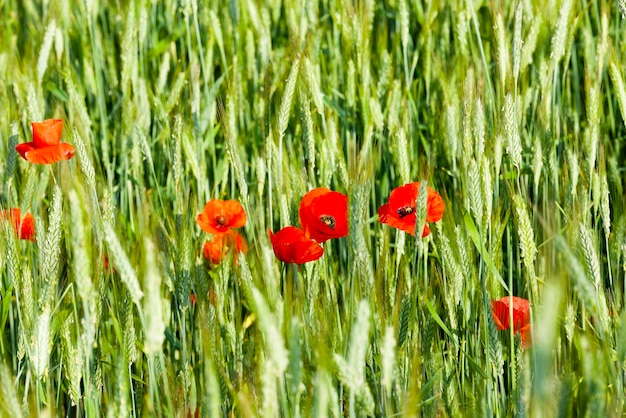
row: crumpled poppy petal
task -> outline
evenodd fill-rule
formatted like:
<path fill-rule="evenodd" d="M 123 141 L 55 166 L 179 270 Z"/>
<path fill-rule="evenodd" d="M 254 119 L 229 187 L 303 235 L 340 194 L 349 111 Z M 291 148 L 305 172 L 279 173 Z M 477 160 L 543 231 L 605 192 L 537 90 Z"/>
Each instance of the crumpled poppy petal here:
<path fill-rule="evenodd" d="M 492 314 L 495 323 L 499 330 L 504 330 L 510 328 L 510 316 L 511 306 L 512 304 L 513 324 L 514 333 L 518 333 L 525 326 L 530 322 L 530 309 L 528 300 L 515 296 L 511 297 L 507 296 L 500 299 L 491 301 Z"/>
<path fill-rule="evenodd" d="M 379 222 L 386 224 L 388 223 L 390 215 L 390 208 L 388 203 L 381 205 L 378 210 L 378 212 Z"/>
<path fill-rule="evenodd" d="M 324 251 L 322 247 L 318 244 L 313 241 L 307 240 L 306 241 L 296 242 L 293 252 L 293 262 L 297 264 L 302 264 L 308 262 L 317 260 L 322 257 Z"/>
<path fill-rule="evenodd" d="M 0 211 L 0 220 L 8 221 L 12 227 L 16 235 L 19 239 L 35 241 L 35 232 L 34 219 L 31 213 L 27 212 L 22 220 L 20 208 L 12 208 L 10 209 Z"/>
<path fill-rule="evenodd" d="M 207 260 L 212 264 L 220 264 L 226 252 L 224 245 L 223 235 L 215 235 L 212 240 L 206 241 L 203 247 L 203 257 Z"/>
<path fill-rule="evenodd" d="M 36 149 L 33 142 L 29 142 L 27 143 L 23 143 L 17 144 L 15 148 L 16 150 L 20 155 L 23 159 L 28 160 L 26 156 L 26 153 L 32 151 Z"/>
<path fill-rule="evenodd" d="M 230 218 L 229 223 L 229 228 L 239 228 L 245 226 L 247 219 L 246 213 L 242 205 L 238 201 L 234 200 L 226 200 L 224 203 L 224 210 L 228 213 Z"/>
<path fill-rule="evenodd" d="M 299 211 L 299 215 L 301 226 L 307 237 L 315 240 L 316 242 L 321 243 L 330 239 L 343 237 L 348 235 L 348 200 L 347 196 L 341 193 L 324 188 L 316 188 L 304 195 L 301 201 Z"/>
<path fill-rule="evenodd" d="M 491 301 L 492 316 L 495 324 L 499 331 L 506 330 L 509 326 L 509 310 L 506 304 L 498 300 Z"/>
<path fill-rule="evenodd" d="M 297 227 L 289 226 L 282 229 L 275 234 L 268 229 L 270 240 L 275 254 L 278 259 L 286 263 L 292 263 L 301 264 L 319 259 L 323 254 L 323 248 L 313 240 L 306 238 L 304 232 Z"/>
<path fill-rule="evenodd" d="M 532 343 L 532 337 L 531 328 L 530 324 L 527 324 L 519 330 L 521 338 L 521 342 L 522 346 L 523 349 L 527 349 L 531 347 Z"/>
<path fill-rule="evenodd" d="M 212 239 L 206 242 L 203 247 L 203 256 L 212 264 L 220 264 L 227 254 L 233 249 L 236 251 L 235 256 L 236 258 L 237 253 L 246 253 L 248 250 L 248 246 L 246 241 L 236 230 L 231 230 L 227 233 L 222 235 L 214 235 Z"/>
<path fill-rule="evenodd" d="M 235 234 L 234 247 L 237 252 L 246 253 L 248 252 L 248 245 L 246 240 L 240 234 L 235 232 Z"/>
<path fill-rule="evenodd" d="M 31 213 L 27 213 L 22 220 L 21 224 L 20 233 L 20 239 L 29 240 L 35 243 L 35 227 L 34 218 Z"/>
<path fill-rule="evenodd" d="M 58 145 L 60 142 L 62 132 L 63 122 L 61 119 L 48 119 L 41 122 L 32 122 L 33 140 L 34 146 L 37 148 L 41 148 L 53 145 Z"/>
<path fill-rule="evenodd" d="M 442 219 L 445 208 L 445 205 L 441 196 L 433 188 L 427 187 L 428 194 L 427 205 L 427 209 L 426 222 L 437 222 Z"/>
<path fill-rule="evenodd" d="M 7 209 L 0 211 L 0 221 L 8 221 L 16 233 L 19 230 L 21 221 L 21 212 L 19 208 L 10 208 L 12 209 Z"/>
<path fill-rule="evenodd" d="M 18 144 L 16 147 L 17 152 L 26 160 L 35 164 L 51 164 L 63 160 L 69 160 L 74 156 L 75 152 L 74 148 L 71 144 L 65 143 L 60 143 L 56 145 L 42 147 L 40 148 L 35 147 L 33 142 Z"/>

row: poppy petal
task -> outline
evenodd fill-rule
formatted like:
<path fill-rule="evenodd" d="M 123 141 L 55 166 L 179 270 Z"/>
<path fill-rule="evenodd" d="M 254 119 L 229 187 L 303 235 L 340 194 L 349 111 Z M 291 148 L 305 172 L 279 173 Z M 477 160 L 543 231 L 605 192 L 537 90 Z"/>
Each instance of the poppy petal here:
<path fill-rule="evenodd" d="M 388 207 L 384 210 L 387 215 L 386 221 L 382 221 L 380 214 L 381 212 L 379 208 L 379 220 L 384 223 L 415 236 L 416 213 L 415 215 L 416 201 L 420 185 L 419 181 L 398 187 L 391 192 L 388 201 Z"/>
<path fill-rule="evenodd" d="M 206 212 L 201 212 L 203 213 L 198 214 L 196 218 L 196 222 L 198 225 L 204 232 L 212 234 L 217 235 L 225 234 L 229 228 L 225 225 L 220 225 L 215 222 L 215 218 L 206 214 Z"/>
<path fill-rule="evenodd" d="M 412 215 L 415 216 L 414 214 L 416 206 L 416 202 L 419 191 L 420 186 L 421 182 L 413 182 L 396 188 L 391 192 L 388 201 L 392 210 L 396 211 L 397 209 L 407 207 L 411 208 L 413 210 Z"/>
<path fill-rule="evenodd" d="M 307 206 L 310 206 L 314 199 L 318 197 L 326 194 L 331 192 L 331 190 L 323 187 L 319 187 L 311 190 L 302 197 L 300 205 L 300 208 Z"/>
<path fill-rule="evenodd" d="M 299 211 L 299 215 L 301 226 L 306 236 L 320 243 L 324 242 L 330 239 L 343 237 L 348 235 L 348 200 L 347 196 L 341 193 L 324 188 L 318 188 L 310 191 L 302 198 Z"/>
<path fill-rule="evenodd" d="M 433 188 L 427 187 L 428 192 L 427 209 L 426 222 L 437 222 L 442 219 L 445 207 L 442 197 Z"/>
<path fill-rule="evenodd" d="M 270 230 L 268 230 L 271 243 L 275 254 L 278 259 L 286 263 L 292 263 L 301 264 L 319 259 L 323 254 L 323 248 L 313 240 L 306 238 L 304 232 L 297 227 L 289 226 L 282 229 L 275 234 Z"/>
<path fill-rule="evenodd" d="M 0 220 L 8 221 L 12 227 L 17 237 L 20 239 L 35 241 L 35 232 L 34 219 L 31 213 L 27 212 L 22 220 L 20 208 L 12 208 L 10 209 L 0 211 Z"/>
<path fill-rule="evenodd" d="M 303 241 L 296 243 L 294 248 L 293 255 L 294 263 L 298 264 L 302 264 L 308 262 L 317 260 L 322 257 L 324 251 L 322 247 L 314 241 L 310 240 L 303 240 Z"/>
<path fill-rule="evenodd" d="M 315 221 L 313 216 L 311 212 L 311 206 L 314 200 L 319 197 L 331 192 L 330 190 L 326 188 L 321 187 L 313 189 L 304 195 L 301 200 L 298 214 L 301 227 L 307 237 L 310 237 L 310 232 L 311 226 Z"/>
<path fill-rule="evenodd" d="M 19 208 L 13 208 L 0 211 L 0 220 L 4 221 L 8 221 L 16 233 L 19 229 L 20 224 L 21 220 L 21 212 Z"/>
<path fill-rule="evenodd" d="M 229 218 L 229 224 L 228 222 L 230 228 L 238 228 L 243 227 L 246 223 L 247 218 L 246 213 L 241 203 L 235 200 L 226 200 L 224 203 L 224 210 L 227 214 Z"/>
<path fill-rule="evenodd" d="M 23 159 L 28 160 L 26 156 L 26 153 L 35 150 L 34 144 L 33 142 L 29 142 L 27 143 L 23 143 L 17 144 L 15 148 L 16 150 L 20 155 Z"/>
<path fill-rule="evenodd" d="M 53 145 L 58 145 L 60 142 L 62 132 L 63 122 L 61 119 L 50 119 L 40 122 L 32 122 L 33 140 L 34 146 L 37 148 L 41 148 Z"/>
<path fill-rule="evenodd" d="M 421 184 L 420 182 L 413 182 L 398 187 L 391 192 L 387 203 L 379 208 L 379 221 L 406 232 L 415 236 L 416 222 L 416 202 L 418 197 Z M 442 219 L 445 206 L 441 197 L 434 189 L 427 187 L 428 196 L 427 199 L 427 205 L 426 222 L 436 222 Z M 427 237 L 430 233 L 429 226 L 425 224 L 422 233 L 422 237 Z"/>
<path fill-rule="evenodd" d="M 514 333 L 518 333 L 524 327 L 529 323 L 530 319 L 529 301 L 525 299 L 515 296 L 509 297 L 507 296 L 500 299 L 491 301 L 492 314 L 494 319 L 494 321 L 499 330 L 504 330 L 510 328 L 510 315 L 512 309 L 513 323 L 513 327 Z"/>
<path fill-rule="evenodd" d="M 225 254 L 224 241 L 222 235 L 215 235 L 212 240 L 205 242 L 203 249 L 203 256 L 212 264 L 219 264 L 222 260 Z"/>
<path fill-rule="evenodd" d="M 531 328 L 530 324 L 527 324 L 519 330 L 520 332 L 522 348 L 527 349 L 531 347 L 532 343 L 532 337 Z"/>
<path fill-rule="evenodd" d="M 379 223 L 380 222 L 385 224 L 388 223 L 388 219 L 391 215 L 390 214 L 390 207 L 388 203 L 381 205 L 378 210 Z"/>
<path fill-rule="evenodd" d="M 227 234 L 219 235 L 220 234 L 214 235 L 212 239 L 206 242 L 203 247 L 203 256 L 212 264 L 218 264 L 221 262 L 231 249 L 235 249 L 237 254 L 238 252 L 246 253 L 248 249 L 247 243 L 243 237 L 234 230 L 230 230 Z"/>
<path fill-rule="evenodd" d="M 508 307 L 504 303 L 499 300 L 491 301 L 492 316 L 495 324 L 498 330 L 504 330 L 508 328 L 509 324 L 509 312 Z"/>
<path fill-rule="evenodd" d="M 20 239 L 29 240 L 35 243 L 35 229 L 34 218 L 31 213 L 27 213 L 22 220 L 21 224 L 20 233 Z"/>
<path fill-rule="evenodd" d="M 242 205 L 238 202 L 234 200 L 229 200 L 225 201 L 218 199 L 208 200 L 202 212 L 197 216 L 196 221 L 202 230 L 208 233 L 215 234 L 225 234 L 232 228 L 238 228 L 244 226 L 246 222 L 246 214 Z"/>
<path fill-rule="evenodd" d="M 196 219 L 197 224 L 199 225 L 201 229 L 208 233 L 215 234 L 224 234 L 229 230 L 228 221 L 224 209 L 224 201 L 219 199 L 208 200 L 203 209 L 203 212 L 198 215 Z"/>
<path fill-rule="evenodd" d="M 17 152 L 26 160 L 35 164 L 51 164 L 63 160 L 69 160 L 74 156 L 75 152 L 74 148 L 71 144 L 65 143 L 60 143 L 56 145 L 48 146 L 37 148 L 33 142 L 18 144 L 16 147 Z"/>
<path fill-rule="evenodd" d="M 390 226 L 406 232 L 412 235 L 415 235 L 415 214 L 407 215 L 401 218 L 397 214 L 392 212 L 391 209 L 390 204 L 384 204 L 378 209 L 379 222 L 386 224 Z"/>
<path fill-rule="evenodd" d="M 234 244 L 235 244 L 234 248 L 235 248 L 237 252 L 246 253 L 247 253 L 248 249 L 248 245 L 246 240 L 238 233 L 234 231 L 231 232 L 234 232 Z"/>

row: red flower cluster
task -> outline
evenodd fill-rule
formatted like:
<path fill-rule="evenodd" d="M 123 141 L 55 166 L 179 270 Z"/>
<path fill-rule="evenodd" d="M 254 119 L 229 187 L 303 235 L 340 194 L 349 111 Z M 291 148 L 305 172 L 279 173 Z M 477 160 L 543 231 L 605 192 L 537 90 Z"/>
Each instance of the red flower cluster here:
<path fill-rule="evenodd" d="M 234 228 L 239 228 L 245 225 L 247 219 L 245 211 L 242 205 L 238 202 L 234 200 L 223 200 L 215 199 L 207 202 L 202 213 L 197 216 L 196 221 L 202 230 L 213 235 L 212 239 L 206 242 L 203 247 L 203 256 L 212 264 L 219 264 L 230 251 L 233 247 L 236 251 L 236 254 L 240 252 L 246 253 L 248 249 L 246 241 Z"/>
<path fill-rule="evenodd" d="M 42 122 L 32 122 L 33 137 L 33 141 L 16 145 L 16 151 L 26 160 L 35 164 L 51 164 L 63 160 L 69 160 L 74 156 L 75 152 L 71 144 L 60 142 L 61 138 L 63 123 L 62 119 L 49 119 Z"/>
<path fill-rule="evenodd" d="M 299 214 L 301 229 L 293 226 L 288 226 L 282 229 L 275 234 L 270 230 L 268 231 L 274 252 L 277 258 L 283 262 L 301 264 L 319 259 L 323 254 L 323 249 L 319 244 L 331 239 L 343 237 L 348 235 L 348 200 L 346 195 L 324 188 L 316 188 L 304 195 L 300 203 Z"/>
<path fill-rule="evenodd" d="M 390 195 L 387 203 L 381 206 L 378 211 L 378 216 L 380 222 L 391 226 L 409 233 L 415 236 L 416 224 L 416 203 L 420 187 L 420 182 L 414 182 L 399 187 L 393 190 Z M 428 192 L 426 222 L 437 222 L 442 219 L 445 206 L 441 197 L 434 189 L 427 187 Z M 422 237 L 427 237 L 430 233 L 429 225 L 424 225 L 422 233 Z"/>
<path fill-rule="evenodd" d="M 31 213 L 27 212 L 22 219 L 20 208 L 9 209 L 0 211 L 0 221 L 5 222 L 9 222 L 18 238 L 24 240 L 35 241 L 35 230 L 34 219 Z"/>
<path fill-rule="evenodd" d="M 500 330 L 505 330 L 511 328 L 510 319 L 511 308 L 512 309 L 513 319 L 512 327 L 515 334 L 520 334 L 523 349 L 531 346 L 530 311 L 529 301 L 525 299 L 515 296 L 508 296 L 500 299 L 491 301 L 492 314 L 496 327 Z"/>

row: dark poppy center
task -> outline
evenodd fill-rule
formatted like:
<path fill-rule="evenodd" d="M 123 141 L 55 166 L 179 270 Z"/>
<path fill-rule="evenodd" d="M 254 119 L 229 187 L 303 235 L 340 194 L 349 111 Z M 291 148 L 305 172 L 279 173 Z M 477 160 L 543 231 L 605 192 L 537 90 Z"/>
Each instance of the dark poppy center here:
<path fill-rule="evenodd" d="M 221 215 L 215 217 L 215 221 L 217 225 L 222 226 L 226 225 L 227 221 L 227 219 L 225 216 Z"/>
<path fill-rule="evenodd" d="M 334 217 L 329 215 L 323 215 L 319 217 L 322 223 L 323 223 L 331 229 L 334 230 L 336 225 L 336 222 Z"/>
<path fill-rule="evenodd" d="M 402 218 L 413 213 L 415 209 L 413 207 L 409 206 L 405 206 L 398 209 L 397 210 L 398 215 Z"/>

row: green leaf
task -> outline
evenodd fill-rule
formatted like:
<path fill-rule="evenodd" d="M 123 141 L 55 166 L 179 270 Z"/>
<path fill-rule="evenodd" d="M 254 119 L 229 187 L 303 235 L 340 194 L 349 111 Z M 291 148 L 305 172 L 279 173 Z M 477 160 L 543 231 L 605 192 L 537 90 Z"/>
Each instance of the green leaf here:
<path fill-rule="evenodd" d="M 507 293 L 510 293 L 509 289 L 507 285 L 500 274 L 487 251 L 482 244 L 478 231 L 471 216 L 469 212 L 466 212 L 464 219 L 467 231 L 474 244 L 481 256 L 485 264 L 490 271 L 503 287 Z"/>

